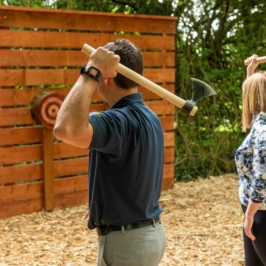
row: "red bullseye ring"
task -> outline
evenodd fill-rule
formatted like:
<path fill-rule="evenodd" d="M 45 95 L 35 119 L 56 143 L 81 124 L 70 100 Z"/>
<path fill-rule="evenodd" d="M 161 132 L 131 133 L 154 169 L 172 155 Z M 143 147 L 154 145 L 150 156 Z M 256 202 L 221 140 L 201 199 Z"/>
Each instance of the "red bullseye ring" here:
<path fill-rule="evenodd" d="M 49 127 L 54 127 L 56 121 L 56 117 L 59 110 L 63 102 L 64 98 L 63 96 L 57 93 L 51 93 L 42 98 L 39 107 L 40 119 L 43 125 Z"/>

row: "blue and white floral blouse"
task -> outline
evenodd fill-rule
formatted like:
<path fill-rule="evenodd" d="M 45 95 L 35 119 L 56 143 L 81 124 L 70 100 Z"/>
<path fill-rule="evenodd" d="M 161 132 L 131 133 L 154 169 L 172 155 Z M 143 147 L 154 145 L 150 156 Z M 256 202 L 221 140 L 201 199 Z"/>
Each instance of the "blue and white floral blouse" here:
<path fill-rule="evenodd" d="M 266 113 L 261 112 L 254 121 L 250 132 L 243 142 L 241 146 L 237 150 L 235 156 L 235 160 L 239 177 L 239 202 L 247 207 L 249 198 L 252 202 L 261 203 L 260 210 L 266 210 Z"/>

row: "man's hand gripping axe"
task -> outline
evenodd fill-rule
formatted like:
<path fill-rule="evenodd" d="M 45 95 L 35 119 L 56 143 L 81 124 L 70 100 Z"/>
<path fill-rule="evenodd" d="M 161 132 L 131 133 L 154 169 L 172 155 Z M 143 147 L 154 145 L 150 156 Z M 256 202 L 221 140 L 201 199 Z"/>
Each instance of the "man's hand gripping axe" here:
<path fill-rule="evenodd" d="M 196 103 L 203 98 L 217 94 L 209 85 L 204 82 L 194 78 L 192 78 L 192 99 L 186 101 L 149 80 L 121 64 L 119 63 L 116 69 L 118 73 L 119 73 L 134 81 L 139 84 L 165 99 L 179 108 L 184 112 L 189 115 L 194 116 L 198 109 Z M 84 44 L 81 51 L 88 55 L 90 55 L 95 49 L 88 45 L 89 44 Z"/>

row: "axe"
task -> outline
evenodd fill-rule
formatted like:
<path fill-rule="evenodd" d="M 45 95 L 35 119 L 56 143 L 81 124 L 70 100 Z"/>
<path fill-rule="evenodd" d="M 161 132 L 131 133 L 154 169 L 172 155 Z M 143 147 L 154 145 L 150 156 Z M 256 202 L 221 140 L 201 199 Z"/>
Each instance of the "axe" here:
<path fill-rule="evenodd" d="M 192 99 L 186 101 L 156 84 L 132 70 L 119 63 L 116 69 L 118 73 L 119 73 L 134 81 L 139 84 L 165 99 L 179 108 L 184 112 L 189 115 L 194 116 L 198 109 L 196 105 L 197 101 L 203 98 L 217 94 L 209 85 L 198 79 L 192 78 Z M 95 49 L 87 44 L 84 44 L 81 51 L 88 55 L 90 55 Z"/>

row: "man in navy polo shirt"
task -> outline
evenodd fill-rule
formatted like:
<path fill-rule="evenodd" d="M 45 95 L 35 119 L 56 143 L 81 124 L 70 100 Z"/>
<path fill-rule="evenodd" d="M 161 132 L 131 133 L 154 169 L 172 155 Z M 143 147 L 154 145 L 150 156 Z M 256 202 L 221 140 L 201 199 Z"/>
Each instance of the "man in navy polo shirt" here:
<path fill-rule="evenodd" d="M 99 48 L 91 54 L 88 64 L 81 69 L 81 75 L 63 103 L 58 114 L 54 132 L 55 136 L 63 141 L 79 147 L 90 149 L 89 160 L 89 211 L 85 216 L 88 220 L 88 229 L 96 229 L 99 236 L 99 247 L 97 265 L 132 266 L 154 266 L 158 265 L 164 253 L 166 241 L 163 227 L 159 217 L 162 210 L 158 203 L 160 197 L 163 171 L 164 149 L 163 131 L 159 118 L 144 103 L 141 95 L 138 91 L 138 84 L 119 74 L 115 70 L 119 62 L 139 74 L 143 74 L 143 61 L 141 53 L 132 43 L 125 39 L 121 39 L 107 44 L 104 48 Z M 89 114 L 92 98 L 97 88 L 101 98 L 111 107 L 107 111 Z"/>

